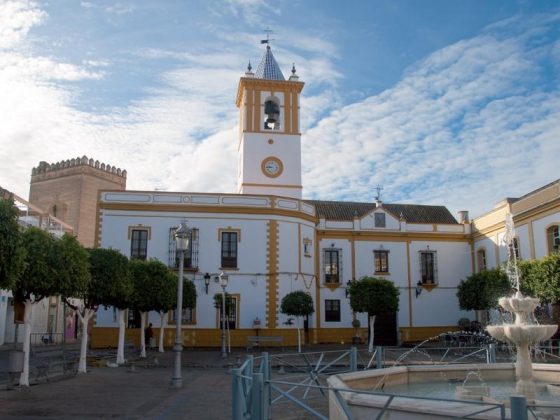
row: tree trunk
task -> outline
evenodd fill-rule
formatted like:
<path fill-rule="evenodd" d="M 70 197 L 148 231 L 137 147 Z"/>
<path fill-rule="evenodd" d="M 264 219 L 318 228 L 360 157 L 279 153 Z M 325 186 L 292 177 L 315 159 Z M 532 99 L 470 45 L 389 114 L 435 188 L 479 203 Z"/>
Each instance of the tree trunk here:
<path fill-rule="evenodd" d="M 369 323 L 370 329 L 369 340 L 368 351 L 369 353 L 373 353 L 374 333 L 374 325 L 376 316 L 374 314 L 373 316 L 369 316 Z"/>
<path fill-rule="evenodd" d="M 165 314 L 164 312 L 160 312 L 160 322 L 159 341 L 159 349 L 158 347 L 159 352 L 163 353 L 164 351 L 164 342 L 163 344 L 164 338 L 164 320 Z"/>
<path fill-rule="evenodd" d="M 119 329 L 118 344 L 116 364 L 125 364 L 124 351 L 125 327 L 126 309 L 119 309 Z"/>
<path fill-rule="evenodd" d="M 19 385 L 22 386 L 29 386 L 29 373 L 30 338 L 33 316 L 33 303 L 28 298 L 24 303 L 25 307 L 24 316 L 24 332 L 23 347 L 24 357 L 23 370 L 20 376 Z"/>
<path fill-rule="evenodd" d="M 298 342 L 298 353 L 301 353 L 301 342 L 300 325 L 300 317 L 298 316 L 297 326 Z"/>
<path fill-rule="evenodd" d="M 146 334 L 145 334 L 147 319 L 148 312 L 142 312 L 141 310 L 140 314 L 141 322 L 140 344 L 141 349 L 140 356 L 142 358 L 146 358 Z"/>
<path fill-rule="evenodd" d="M 80 351 L 80 355 L 78 367 L 78 373 L 87 373 L 87 358 L 88 332 L 88 327 L 89 321 L 95 312 L 93 309 L 85 308 L 83 310 L 83 314 L 78 310 L 76 311 L 80 320 L 82 327 L 82 333 Z"/>

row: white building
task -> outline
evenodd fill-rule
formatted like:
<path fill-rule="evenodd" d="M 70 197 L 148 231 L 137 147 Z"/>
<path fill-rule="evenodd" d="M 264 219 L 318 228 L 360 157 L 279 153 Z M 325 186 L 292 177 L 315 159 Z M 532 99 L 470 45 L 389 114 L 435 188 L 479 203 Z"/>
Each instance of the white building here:
<path fill-rule="evenodd" d="M 315 302 L 315 312 L 306 323 L 306 337 L 312 343 L 350 341 L 353 335 L 351 324 L 353 316 L 346 293 L 347 282 L 368 275 L 382 276 L 394 282 L 400 291 L 400 308 L 397 314 L 379 318 L 376 325 L 376 336 L 380 343 L 415 340 L 455 328 L 458 319 L 469 314 L 459 310 L 456 295 L 457 282 L 472 273 L 470 225 L 467 220 L 456 221 L 445 207 L 400 204 L 333 202 L 302 199 L 301 170 L 300 95 L 304 84 L 298 80 L 294 67 L 289 79 L 285 80 L 268 46 L 254 75 L 250 68 L 240 80 L 236 103 L 240 111 L 240 131 L 238 141 L 238 194 L 221 194 L 124 191 L 102 191 L 99 196 L 96 238 L 96 246 L 113 248 L 132 258 L 156 258 L 175 268 L 176 262 L 172 231 L 184 220 L 193 231 L 191 248 L 185 261 L 188 267 L 187 275 L 196 285 L 198 297 L 196 310 L 185 314 L 184 344 L 188 346 L 214 346 L 220 343 L 218 315 L 212 297 L 222 289 L 212 280 L 207 291 L 204 279 L 206 272 L 212 279 L 221 271 L 229 275 L 228 293 L 235 297 L 237 305 L 230 324 L 232 345 L 245 346 L 247 336 L 256 334 L 254 320 L 261 320 L 260 333 L 264 335 L 284 336 L 284 344 L 296 343 L 295 327 L 279 310 L 281 299 L 290 291 L 301 290 L 309 292 Z M 114 310 L 99 311 L 91 345 L 115 345 L 117 324 Z M 172 318 L 170 314 L 165 343 L 170 346 L 173 339 Z M 366 314 L 356 314 L 365 327 Z M 130 330 L 130 336 L 138 335 L 139 330 Z M 158 325 L 155 315 L 150 321 Z"/>

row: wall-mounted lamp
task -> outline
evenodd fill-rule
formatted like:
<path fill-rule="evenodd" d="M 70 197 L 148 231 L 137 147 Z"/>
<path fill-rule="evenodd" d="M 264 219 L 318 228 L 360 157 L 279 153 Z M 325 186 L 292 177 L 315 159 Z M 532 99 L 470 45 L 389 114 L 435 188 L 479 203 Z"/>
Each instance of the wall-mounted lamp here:
<path fill-rule="evenodd" d="M 419 280 L 416 285 L 415 289 L 416 299 L 422 293 L 423 287 L 423 283 Z"/>
<path fill-rule="evenodd" d="M 205 273 L 204 277 L 203 275 L 205 286 L 205 293 L 208 294 L 208 290 L 210 282 L 211 277 L 209 273 Z"/>
<path fill-rule="evenodd" d="M 350 290 L 351 282 L 349 279 L 346 284 L 345 292 L 345 296 L 347 299 L 350 295 Z"/>

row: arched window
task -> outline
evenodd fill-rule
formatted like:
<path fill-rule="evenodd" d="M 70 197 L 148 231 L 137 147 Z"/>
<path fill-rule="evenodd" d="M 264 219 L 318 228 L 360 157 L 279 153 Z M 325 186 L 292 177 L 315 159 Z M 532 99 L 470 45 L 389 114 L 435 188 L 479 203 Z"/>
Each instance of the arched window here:
<path fill-rule="evenodd" d="M 280 127 L 280 107 L 278 102 L 276 98 L 270 98 L 265 101 L 264 106 L 264 112 L 266 116 L 264 123 L 264 130 L 278 130 Z"/>
<path fill-rule="evenodd" d="M 547 230 L 547 236 L 548 250 L 549 254 L 560 251 L 560 226 L 558 225 L 552 225 L 554 226 L 550 226 Z"/>

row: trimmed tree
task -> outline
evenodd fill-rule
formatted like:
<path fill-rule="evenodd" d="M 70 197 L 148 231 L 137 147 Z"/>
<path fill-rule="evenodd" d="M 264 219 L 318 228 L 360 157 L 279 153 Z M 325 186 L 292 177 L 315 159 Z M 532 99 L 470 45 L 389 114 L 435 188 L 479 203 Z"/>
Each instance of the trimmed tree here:
<path fill-rule="evenodd" d="M 158 352 L 164 352 L 164 333 L 165 315 L 176 306 L 177 283 L 178 279 L 176 275 L 166 267 L 166 271 L 160 276 L 156 278 L 159 284 L 154 306 L 153 310 L 157 311 L 160 316 L 160 324 L 158 346 Z M 185 300 L 185 290 L 182 298 Z M 191 292 L 192 293 L 190 286 L 187 286 Z M 185 288 L 186 281 L 183 288 Z"/>
<path fill-rule="evenodd" d="M 58 294 L 57 283 L 59 274 L 55 256 L 55 239 L 47 232 L 38 228 L 30 227 L 22 233 L 23 245 L 26 251 L 26 260 L 25 269 L 15 282 L 12 289 L 14 298 L 17 302 L 23 302 L 25 307 L 24 316 L 24 339 L 23 343 L 24 365 L 19 382 L 20 386 L 29 386 L 29 367 L 30 337 L 33 318 L 34 304 L 49 296 Z"/>
<path fill-rule="evenodd" d="M 96 248 L 90 250 L 90 269 L 92 280 L 92 286 L 89 291 L 90 301 L 99 304 L 116 307 L 119 311 L 119 333 L 116 364 L 121 364 L 125 363 L 124 354 L 125 318 L 126 310 L 130 303 L 133 287 L 128 258 L 118 251 L 111 249 Z M 87 327 L 84 333 L 87 334 Z"/>
<path fill-rule="evenodd" d="M 23 247 L 22 234 L 18 222 L 18 211 L 12 199 L 6 199 L 0 198 L 0 289 L 10 289 L 21 276 L 25 268 L 25 248 Z"/>
<path fill-rule="evenodd" d="M 176 294 L 176 281 L 173 281 L 174 275 L 169 271 L 168 267 L 158 260 L 152 259 L 147 261 L 136 260 L 132 260 L 130 264 L 134 287 L 134 291 L 131 300 L 133 309 L 140 311 L 141 315 L 141 329 L 142 333 L 140 338 L 141 346 L 141 357 L 146 357 L 146 345 L 144 332 L 148 321 L 147 318 L 149 311 L 154 310 L 158 311 L 162 317 L 162 323 L 160 331 L 163 329 L 163 321 L 162 310 L 167 310 L 171 308 L 173 300 Z M 186 305 L 192 300 L 188 295 Z M 160 332 L 160 341 L 163 336 Z M 187 285 L 186 289 L 190 289 Z"/>
<path fill-rule="evenodd" d="M 369 337 L 368 352 L 373 353 L 374 331 L 374 326 L 376 315 L 390 314 L 398 311 L 399 303 L 399 292 L 396 286 L 391 281 L 380 278 L 366 276 L 357 281 L 352 281 L 349 288 L 350 298 L 350 305 L 353 311 L 358 312 L 363 312 L 368 314 L 370 332 Z"/>
<path fill-rule="evenodd" d="M 524 261 L 520 262 L 520 266 L 522 285 L 522 290 L 546 303 L 552 304 L 553 310 L 553 319 L 556 323 L 560 323 L 560 253 L 553 253 L 537 261 Z"/>
<path fill-rule="evenodd" d="M 77 313 L 82 325 L 82 329 L 83 333 L 81 338 L 80 357 L 78 367 L 78 373 L 86 373 L 87 344 L 88 342 L 87 325 L 90 318 L 96 312 L 88 308 L 88 291 L 91 286 L 91 277 L 89 268 L 89 254 L 85 248 L 79 243 L 75 237 L 65 234 L 61 239 L 55 242 L 54 246 L 56 265 L 61 268 L 58 278 L 58 285 L 59 293 L 62 297 L 67 305 Z"/>
<path fill-rule="evenodd" d="M 301 347 L 300 320 L 302 317 L 310 315 L 314 313 L 313 299 L 308 293 L 301 291 L 295 291 L 288 294 L 282 299 L 280 309 L 282 313 L 291 316 L 295 316 L 297 319 L 298 349 L 301 354 Z"/>
<path fill-rule="evenodd" d="M 458 286 L 457 297 L 458 297 L 460 309 L 465 310 L 476 310 L 477 320 L 484 322 L 487 318 L 487 311 L 498 306 L 498 299 L 509 294 L 512 286 L 504 270 L 500 268 L 496 268 L 488 270 L 483 270 L 477 273 L 471 275 L 461 281 Z"/>

